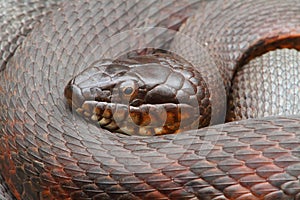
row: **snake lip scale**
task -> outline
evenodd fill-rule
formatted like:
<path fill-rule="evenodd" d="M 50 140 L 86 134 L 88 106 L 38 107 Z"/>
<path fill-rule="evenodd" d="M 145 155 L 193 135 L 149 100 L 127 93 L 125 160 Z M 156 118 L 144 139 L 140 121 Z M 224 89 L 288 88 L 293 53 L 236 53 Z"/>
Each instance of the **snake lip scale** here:
<path fill-rule="evenodd" d="M 165 1 L 149 0 L 145 1 L 131 0 L 79 0 L 73 1 L 51 0 L 44 1 L 34 0 L 9 0 L 0 2 L 0 182 L 0 199 L 75 199 L 81 200 L 104 199 L 211 199 L 215 200 L 226 199 L 281 199 L 285 200 L 300 199 L 300 131 L 299 100 L 300 70 L 299 66 L 300 4 L 299 0 L 175 0 Z M 152 80 L 146 76 L 153 72 L 166 83 L 174 76 L 181 84 L 162 85 L 158 88 L 179 89 L 195 89 L 201 97 L 200 107 L 184 105 L 187 111 L 192 107 L 202 114 L 207 107 L 208 121 L 202 116 L 195 119 L 212 126 L 172 134 L 153 136 L 129 136 L 107 130 L 119 128 L 112 125 L 103 129 L 73 112 L 66 103 L 71 103 L 88 118 L 98 119 L 98 115 L 93 116 L 79 108 L 93 110 L 110 118 L 113 113 L 106 111 L 115 90 L 95 89 L 83 93 L 80 86 L 72 87 L 72 92 L 63 90 L 74 77 L 81 78 L 85 71 L 91 78 L 103 63 L 108 71 L 124 70 L 126 77 L 133 75 L 148 83 Z M 131 101 L 133 107 L 138 105 L 147 110 L 158 105 L 143 104 L 149 100 L 164 105 L 174 112 L 178 102 L 167 103 L 154 92 L 155 87 L 135 88 L 137 82 L 127 81 L 121 83 L 111 82 L 114 87 L 127 101 Z M 146 55 L 148 51 L 141 51 L 145 48 L 169 51 L 188 62 L 154 55 Z M 132 63 L 142 61 L 142 66 L 146 65 L 145 60 L 160 66 L 162 70 L 160 74 L 155 70 L 146 72 L 132 67 Z M 139 110 L 134 110 L 135 124 L 150 123 L 145 115 L 142 121 Z M 170 68 L 168 63 L 195 67 L 196 71 Z M 198 90 L 190 83 L 202 83 Z M 165 92 L 166 97 L 175 93 Z M 91 95 L 88 100 L 80 97 Z M 158 116 L 156 122 L 164 121 Z M 79 99 L 67 98 L 74 95 Z M 135 50 L 140 53 L 141 57 L 137 56 Z M 125 53 L 130 59 L 123 58 Z M 133 100 L 132 95 L 139 97 Z M 166 78 L 167 71 L 171 75 Z M 234 122 L 222 123 L 226 120 Z"/>

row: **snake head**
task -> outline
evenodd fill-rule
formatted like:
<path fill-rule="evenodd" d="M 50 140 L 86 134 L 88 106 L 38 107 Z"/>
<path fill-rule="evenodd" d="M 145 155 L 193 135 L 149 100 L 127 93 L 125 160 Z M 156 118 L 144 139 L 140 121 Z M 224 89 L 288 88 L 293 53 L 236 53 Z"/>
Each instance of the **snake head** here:
<path fill-rule="evenodd" d="M 168 55 L 163 55 L 156 54 L 133 57 L 120 60 L 102 60 L 96 62 L 69 81 L 65 89 L 65 96 L 70 107 L 87 119 L 98 123 L 103 127 L 114 132 L 120 132 L 132 135 L 154 135 L 176 133 L 184 130 L 195 129 L 209 124 L 210 114 L 211 110 L 209 102 L 209 93 L 201 76 L 190 64 L 181 58 Z"/>

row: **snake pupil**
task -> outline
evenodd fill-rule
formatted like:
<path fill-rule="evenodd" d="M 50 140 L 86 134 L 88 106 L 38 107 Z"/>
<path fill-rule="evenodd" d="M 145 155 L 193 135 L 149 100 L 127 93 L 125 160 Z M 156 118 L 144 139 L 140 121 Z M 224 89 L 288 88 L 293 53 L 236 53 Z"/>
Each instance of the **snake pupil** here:
<path fill-rule="evenodd" d="M 131 87 L 126 87 L 128 88 L 124 89 L 124 93 L 125 95 L 129 95 L 132 94 L 133 90 L 133 88 Z"/>

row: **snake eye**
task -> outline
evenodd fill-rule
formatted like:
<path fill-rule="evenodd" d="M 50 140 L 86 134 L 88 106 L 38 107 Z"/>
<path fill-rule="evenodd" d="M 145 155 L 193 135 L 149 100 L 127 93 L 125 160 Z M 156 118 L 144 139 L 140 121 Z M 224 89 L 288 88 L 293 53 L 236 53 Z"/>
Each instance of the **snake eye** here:
<path fill-rule="evenodd" d="M 127 87 L 123 89 L 123 93 L 128 96 L 133 94 L 134 90 L 133 88 L 129 86 L 130 87 Z"/>
<path fill-rule="evenodd" d="M 131 99 L 134 98 L 135 95 L 134 95 L 137 91 L 137 86 L 135 82 L 133 81 L 124 81 L 126 82 L 122 82 L 119 87 L 120 87 L 121 96 L 122 96 L 127 99 L 127 98 Z"/>

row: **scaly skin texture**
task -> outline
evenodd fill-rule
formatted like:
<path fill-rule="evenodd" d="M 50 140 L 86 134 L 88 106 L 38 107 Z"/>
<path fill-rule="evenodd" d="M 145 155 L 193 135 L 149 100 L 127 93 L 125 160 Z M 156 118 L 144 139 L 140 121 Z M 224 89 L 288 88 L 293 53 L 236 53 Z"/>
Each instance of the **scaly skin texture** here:
<path fill-rule="evenodd" d="M 211 110 L 210 95 L 201 73 L 191 64 L 180 57 L 165 53 L 155 53 L 150 55 L 140 55 L 131 57 L 124 60 L 116 60 L 112 62 L 107 60 L 100 60 L 73 78 L 66 87 L 64 93 L 70 107 L 91 122 L 96 123 L 113 132 L 119 132 L 131 135 L 135 135 L 148 136 L 179 133 L 184 131 L 208 126 L 210 123 Z M 125 93 L 128 88 L 130 94 Z"/>
<path fill-rule="evenodd" d="M 185 18 L 197 12 L 197 17 L 189 19 L 182 31 L 186 34 L 190 34 L 210 49 L 214 62 L 223 70 L 222 75 L 227 89 L 245 52 L 265 37 L 279 35 L 297 37 L 299 30 L 300 6 L 299 1 L 237 1 L 229 0 L 212 2 L 156 1 L 98 1 L 67 2 L 44 18 L 41 23 L 34 26 L 33 30 L 19 47 L 8 56 L 2 56 L 1 63 L 7 63 L 0 75 L 0 157 L 1 173 L 10 189 L 17 199 L 300 199 L 300 183 L 298 177 L 300 173 L 300 115 L 285 117 L 270 117 L 236 122 L 185 132 L 180 134 L 155 137 L 142 137 L 114 134 L 88 123 L 75 115 L 65 106 L 63 89 L 71 78 L 111 49 L 124 50 L 124 43 L 119 41 L 110 43 L 108 38 L 117 33 L 137 27 L 149 27 L 153 26 L 174 27 Z M 4 48 L 1 40 L 1 52 L 9 52 Z M 182 46 L 190 44 L 181 42 Z M 119 37 L 124 40 L 129 38 Z"/>

